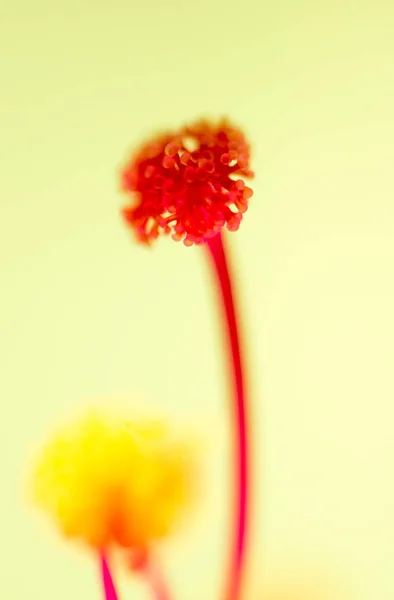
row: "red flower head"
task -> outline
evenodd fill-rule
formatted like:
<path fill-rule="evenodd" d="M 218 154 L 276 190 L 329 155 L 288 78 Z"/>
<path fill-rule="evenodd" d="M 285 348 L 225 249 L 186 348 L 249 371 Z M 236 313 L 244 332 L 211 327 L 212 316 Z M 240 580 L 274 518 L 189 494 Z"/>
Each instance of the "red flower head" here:
<path fill-rule="evenodd" d="M 249 167 L 249 146 L 242 132 L 222 120 L 217 126 L 205 121 L 181 128 L 178 132 L 162 134 L 145 144 L 125 166 L 122 173 L 122 186 L 124 191 L 132 193 L 133 203 L 122 210 L 125 220 L 134 229 L 139 240 L 148 244 L 161 233 L 170 234 L 177 241 L 183 240 L 185 245 L 201 244 L 219 232 L 225 224 L 230 231 L 237 231 L 253 191 L 245 185 L 243 178 L 254 177 Z"/>

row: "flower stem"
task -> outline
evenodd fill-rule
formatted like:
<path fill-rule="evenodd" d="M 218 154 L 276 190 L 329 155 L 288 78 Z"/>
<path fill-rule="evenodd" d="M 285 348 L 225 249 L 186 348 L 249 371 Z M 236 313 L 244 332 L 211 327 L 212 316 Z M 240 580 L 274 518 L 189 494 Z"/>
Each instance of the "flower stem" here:
<path fill-rule="evenodd" d="M 152 591 L 153 596 L 155 600 L 171 600 L 172 596 L 169 589 L 164 577 L 157 563 L 153 561 L 151 556 L 147 561 L 143 571 Z"/>
<path fill-rule="evenodd" d="M 241 590 L 245 551 L 248 510 L 249 458 L 247 433 L 248 429 L 248 412 L 246 403 L 243 371 L 239 335 L 234 297 L 228 263 L 221 233 L 208 240 L 207 244 L 213 263 L 221 295 L 230 353 L 229 357 L 233 375 L 233 402 L 232 409 L 235 429 L 234 434 L 235 440 L 235 497 L 236 501 L 235 516 L 235 527 L 228 585 L 226 600 L 238 600 Z"/>
<path fill-rule="evenodd" d="M 144 562 L 138 570 L 144 575 L 151 589 L 154 600 L 171 600 L 171 595 L 164 577 L 156 562 L 154 565 L 152 560 L 149 556 Z M 102 553 L 100 555 L 100 559 L 104 596 L 105 600 L 118 600 L 118 596 L 110 570 L 106 556 Z"/>
<path fill-rule="evenodd" d="M 102 578 L 104 592 L 104 596 L 105 600 L 118 600 L 118 596 L 113 580 L 107 560 L 106 556 L 104 554 L 100 554 L 100 559 Z"/>

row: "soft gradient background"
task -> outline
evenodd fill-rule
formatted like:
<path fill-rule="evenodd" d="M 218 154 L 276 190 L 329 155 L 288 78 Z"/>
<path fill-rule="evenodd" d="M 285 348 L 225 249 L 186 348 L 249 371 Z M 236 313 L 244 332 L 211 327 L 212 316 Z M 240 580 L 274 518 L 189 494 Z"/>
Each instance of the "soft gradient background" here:
<path fill-rule="evenodd" d="M 250 600 L 392 600 L 394 596 L 394 378 L 394 209 L 393 204 L 394 6 L 389 0 L 242 2 L 174 0 L 57 2 L 24 0 L 2 4 L 0 27 L 0 278 L 1 286 L 0 339 L 1 559 L 0 596 L 9 600 L 100 599 L 93 558 L 59 540 L 55 532 L 29 510 L 23 488 L 31 454 L 59 420 L 95 399 L 128 398 L 178 421 L 193 424 L 211 443 L 203 460 L 202 499 L 193 519 L 161 551 L 179 600 L 219 599 L 223 581 L 228 495 L 228 419 L 224 408 L 227 394 L 213 286 L 204 251 L 161 240 L 151 252 L 134 245 L 119 218 L 118 167 L 130 148 L 155 127 L 175 126 L 197 116 L 227 114 L 246 129 L 254 147 L 255 195 L 240 232 L 231 236 L 231 251 L 241 293 L 252 376 L 257 489 L 253 526 L 254 542 L 249 575 Z M 150 598 L 143 584 L 120 579 L 125 598 Z M 303 595 L 302 585 L 315 591 Z"/>

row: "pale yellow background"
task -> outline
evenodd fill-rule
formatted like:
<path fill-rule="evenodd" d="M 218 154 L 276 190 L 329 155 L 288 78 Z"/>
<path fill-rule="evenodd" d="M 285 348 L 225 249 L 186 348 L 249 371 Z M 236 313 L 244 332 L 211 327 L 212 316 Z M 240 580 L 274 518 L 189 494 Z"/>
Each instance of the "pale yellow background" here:
<path fill-rule="evenodd" d="M 257 502 L 253 523 L 254 545 L 250 573 L 251 589 L 309 579 L 320 600 L 327 580 L 331 599 L 386 600 L 394 599 L 394 209 L 393 204 L 394 6 L 389 0 L 242 2 L 174 0 L 62 2 L 3 2 L 0 13 L 0 187 L 1 375 L 0 379 L 1 537 L 0 597 L 9 600 L 96 599 L 101 598 L 92 557 L 60 541 L 54 531 L 29 510 L 22 493 L 30 453 L 58 421 L 97 398 L 139 398 L 146 408 L 195 425 L 208 438 L 216 434 L 203 470 L 207 479 L 195 518 L 161 552 L 179 600 L 219 599 L 222 582 L 228 490 L 226 459 L 229 449 L 222 356 L 211 281 L 203 251 L 162 240 L 151 253 L 134 245 L 120 220 L 117 169 L 126 152 L 153 128 L 178 125 L 196 116 L 228 114 L 246 129 L 254 147 L 255 195 L 240 231 L 230 237 L 240 287 L 253 377 Z M 121 578 L 123 598 L 150 598 L 144 585 Z M 257 592 L 249 598 L 271 599 Z"/>

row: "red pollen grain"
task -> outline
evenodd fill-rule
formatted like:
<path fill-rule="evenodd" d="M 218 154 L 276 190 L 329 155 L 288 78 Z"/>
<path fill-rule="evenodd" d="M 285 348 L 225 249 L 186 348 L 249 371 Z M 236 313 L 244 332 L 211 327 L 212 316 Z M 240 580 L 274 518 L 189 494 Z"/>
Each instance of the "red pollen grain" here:
<path fill-rule="evenodd" d="M 215 235 L 225 226 L 230 231 L 237 231 L 253 191 L 245 185 L 244 178 L 254 177 L 249 167 L 250 149 L 243 133 L 223 119 L 217 126 L 207 121 L 200 121 L 190 126 L 185 126 L 178 131 L 157 136 L 140 148 L 125 165 L 122 171 L 122 190 L 130 196 L 130 203 L 122 212 L 127 224 L 132 228 L 140 241 L 148 244 L 161 234 L 171 235 L 174 240 L 181 241 L 187 246 L 202 243 Z"/>

